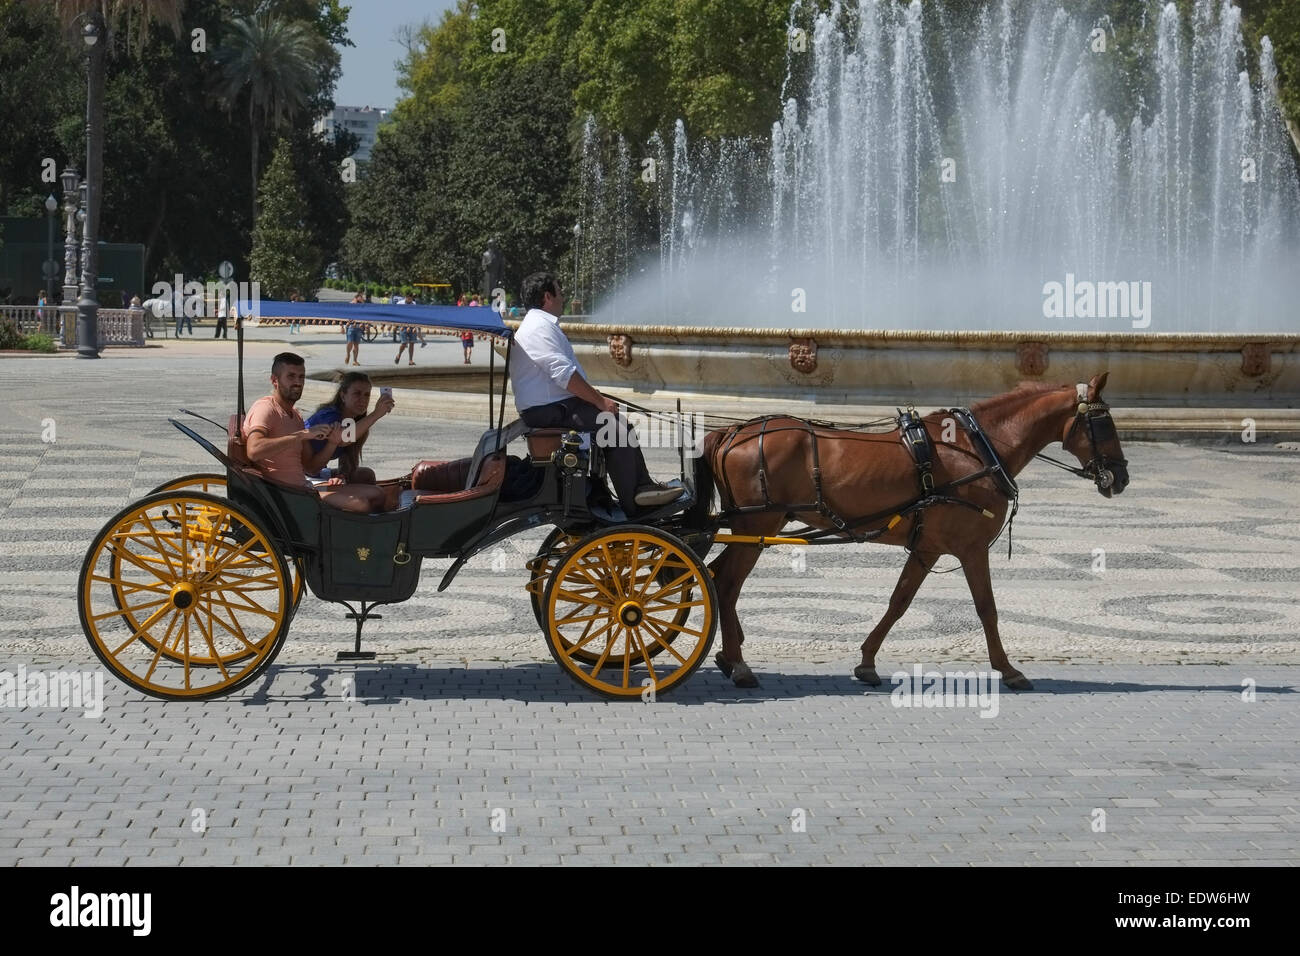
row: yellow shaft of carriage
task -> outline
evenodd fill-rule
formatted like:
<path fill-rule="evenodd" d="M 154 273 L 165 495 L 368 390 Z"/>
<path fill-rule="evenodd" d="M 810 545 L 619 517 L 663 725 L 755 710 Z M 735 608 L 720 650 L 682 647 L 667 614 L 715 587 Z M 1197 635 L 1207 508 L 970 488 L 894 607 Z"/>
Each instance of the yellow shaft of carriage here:
<path fill-rule="evenodd" d="M 726 544 L 755 544 L 761 546 L 796 545 L 808 545 L 807 539 L 794 537 L 757 536 L 749 535 L 742 535 L 726 533 L 719 533 L 714 538 L 715 542 Z"/>

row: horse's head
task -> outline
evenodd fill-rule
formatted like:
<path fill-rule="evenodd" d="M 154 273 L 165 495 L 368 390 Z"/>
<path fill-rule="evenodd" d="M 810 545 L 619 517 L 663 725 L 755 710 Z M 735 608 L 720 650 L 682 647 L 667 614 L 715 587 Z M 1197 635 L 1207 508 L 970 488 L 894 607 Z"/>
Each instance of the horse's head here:
<path fill-rule="evenodd" d="M 1101 396 L 1108 374 L 1103 372 L 1086 385 L 1077 385 L 1077 411 L 1065 428 L 1062 440 L 1062 447 L 1077 458 L 1082 466 L 1083 473 L 1094 481 L 1100 493 L 1107 497 L 1123 492 L 1129 481 L 1127 461 L 1124 457 L 1109 407 Z"/>

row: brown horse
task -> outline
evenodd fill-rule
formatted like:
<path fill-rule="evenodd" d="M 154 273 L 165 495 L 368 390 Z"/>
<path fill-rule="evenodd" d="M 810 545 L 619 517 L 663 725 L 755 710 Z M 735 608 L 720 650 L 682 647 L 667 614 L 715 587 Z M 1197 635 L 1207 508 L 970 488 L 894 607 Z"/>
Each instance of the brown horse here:
<path fill-rule="evenodd" d="M 714 483 L 718 486 L 723 522 L 733 534 L 772 536 L 793 519 L 847 541 L 857 539 L 907 547 L 911 550 L 884 615 L 862 646 L 862 661 L 853 674 L 869 685 L 880 685 L 874 659 L 889 630 L 904 613 L 936 561 L 947 553 L 960 561 L 985 633 L 990 663 L 1009 688 L 1031 690 L 1031 682 L 1011 664 L 1001 644 L 989 568 L 989 552 L 1018 493 L 1013 478 L 1048 445 L 1057 440 L 1081 463 L 1078 469 L 1055 463 L 1093 481 L 1105 497 L 1122 492 L 1130 479 L 1115 428 L 1101 395 L 1107 376 L 1104 372 L 1086 385 L 1025 385 L 969 409 L 995 454 L 983 453 L 956 411 L 938 410 L 922 419 L 933 448 L 931 502 L 908 512 L 907 507 L 923 497 L 917 465 L 896 430 L 882 434 L 814 427 L 795 418 L 760 419 L 708 433 L 697 475 L 703 507 L 710 502 Z M 723 647 L 715 662 L 740 688 L 758 685 L 742 654 L 743 632 L 735 609 L 740 592 L 762 549 L 758 544 L 731 544 L 711 563 L 720 603 Z M 1011 480 L 999 480 L 995 466 L 1000 464 Z"/>

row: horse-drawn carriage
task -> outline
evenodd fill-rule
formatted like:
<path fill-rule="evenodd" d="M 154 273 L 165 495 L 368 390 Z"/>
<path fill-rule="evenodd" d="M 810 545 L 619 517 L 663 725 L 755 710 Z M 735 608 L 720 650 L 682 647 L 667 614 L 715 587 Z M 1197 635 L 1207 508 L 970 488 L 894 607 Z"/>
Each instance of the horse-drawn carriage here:
<path fill-rule="evenodd" d="M 180 419 L 169 420 L 221 464 L 223 472 L 185 476 L 163 484 L 110 519 L 91 543 L 79 579 L 80 620 L 96 654 L 122 681 L 156 697 L 201 699 L 229 693 L 255 679 L 273 662 L 287 635 L 305 588 L 322 600 L 344 604 L 356 626 L 356 645 L 343 659 L 373 657 L 361 649 L 362 627 L 382 605 L 405 601 L 415 593 L 425 559 L 452 558 L 438 590 L 446 589 L 469 558 L 519 532 L 555 526 L 530 564 L 528 589 L 538 623 L 557 662 L 584 687 L 612 697 L 640 697 L 648 686 L 661 693 L 683 682 L 707 656 L 718 624 L 716 593 L 703 561 L 713 536 L 686 521 L 694 500 L 687 475 L 679 501 L 630 522 L 605 494 L 599 447 L 584 448 L 575 434 L 504 423 L 506 373 L 501 382 L 496 424 L 490 398 L 488 428 L 467 460 L 416 463 L 407 475 L 379 483 L 393 490 L 397 508 L 377 514 L 356 514 L 328 507 L 315 492 L 268 481 L 244 457 L 235 425 L 230 425 L 223 449 Z M 413 325 L 432 332 L 471 333 L 510 345 L 510 332 L 492 310 L 263 303 L 261 321 Z M 536 490 L 512 501 L 502 495 L 510 441 L 524 438 Z M 240 415 L 243 408 L 242 327 L 240 329 Z"/>
<path fill-rule="evenodd" d="M 710 434 L 689 474 L 681 441 L 681 498 L 630 522 L 608 495 L 599 445 L 570 432 L 504 424 L 511 333 L 493 310 L 430 306 L 355 306 L 332 303 L 262 303 L 260 322 L 418 327 L 431 332 L 470 333 L 506 344 L 507 362 L 495 410 L 495 350 L 490 363 L 488 427 L 466 460 L 416 463 L 409 473 L 383 482 L 396 507 L 373 515 L 329 508 L 315 492 L 270 482 L 248 463 L 236 426 L 243 413 L 243 324 L 239 325 L 239 400 L 222 449 L 181 420 L 168 420 L 222 464 L 222 472 L 178 477 L 121 510 L 97 534 L 86 555 L 77 587 L 81 623 L 95 653 L 123 682 L 163 699 L 203 699 L 231 693 L 266 671 L 280 651 L 306 588 L 321 600 L 343 604 L 356 627 L 354 650 L 339 654 L 341 660 L 374 657 L 361 649 L 362 628 L 380 606 L 406 601 L 415 593 L 424 559 L 453 559 L 437 590 L 444 591 L 469 559 L 514 534 L 553 526 L 527 569 L 532 609 L 554 660 L 580 685 L 609 698 L 639 698 L 679 687 L 705 660 L 721 623 L 725 641 L 717 663 L 741 687 L 756 683 L 742 656 L 734 604 L 761 547 L 872 540 L 905 546 L 911 552 L 886 616 L 864 644 L 858 678 L 875 684 L 874 653 L 920 583 L 939 553 L 961 557 L 989 640 L 991 660 L 1012 686 L 1028 686 L 1002 653 L 988 580 L 987 549 L 1016 507 L 1015 472 L 1057 437 L 1084 467 L 1061 466 L 1090 479 L 1108 496 L 1128 482 L 1125 464 L 1101 391 L 1104 375 L 1085 385 L 1038 392 L 990 408 L 989 414 L 1023 432 L 1012 452 L 1003 432 L 985 434 L 969 410 L 955 409 L 961 440 L 941 438 L 947 419 L 908 415 L 849 431 L 781 416 L 738 422 Z M 503 495 L 510 442 L 523 437 L 533 478 L 525 494 Z M 710 568 L 703 563 L 715 543 L 728 546 Z M 778 535 L 792 516 L 807 526 Z M 935 505 L 945 505 L 937 519 L 921 520 Z M 722 509 L 711 509 L 716 478 Z"/>

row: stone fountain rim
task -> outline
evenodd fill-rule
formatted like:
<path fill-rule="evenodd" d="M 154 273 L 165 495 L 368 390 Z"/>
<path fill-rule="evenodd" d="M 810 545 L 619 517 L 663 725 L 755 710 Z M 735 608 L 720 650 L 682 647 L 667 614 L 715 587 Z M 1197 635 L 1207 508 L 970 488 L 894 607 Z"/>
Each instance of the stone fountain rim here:
<path fill-rule="evenodd" d="M 1139 332 L 1088 332 L 1032 330 L 933 330 L 776 328 L 608 324 L 562 321 L 561 326 L 572 339 L 589 342 L 620 334 L 645 343 L 665 340 L 669 342 L 787 344 L 796 339 L 813 339 L 822 347 L 873 345 L 880 347 L 916 347 L 953 345 L 995 347 L 1034 343 L 1073 348 L 1137 351 L 1196 351 L 1207 349 L 1237 350 L 1248 344 L 1267 344 L 1275 351 L 1300 351 L 1300 332 L 1225 332 L 1221 333 Z M 508 327 L 517 328 L 518 322 L 507 321 Z"/>

